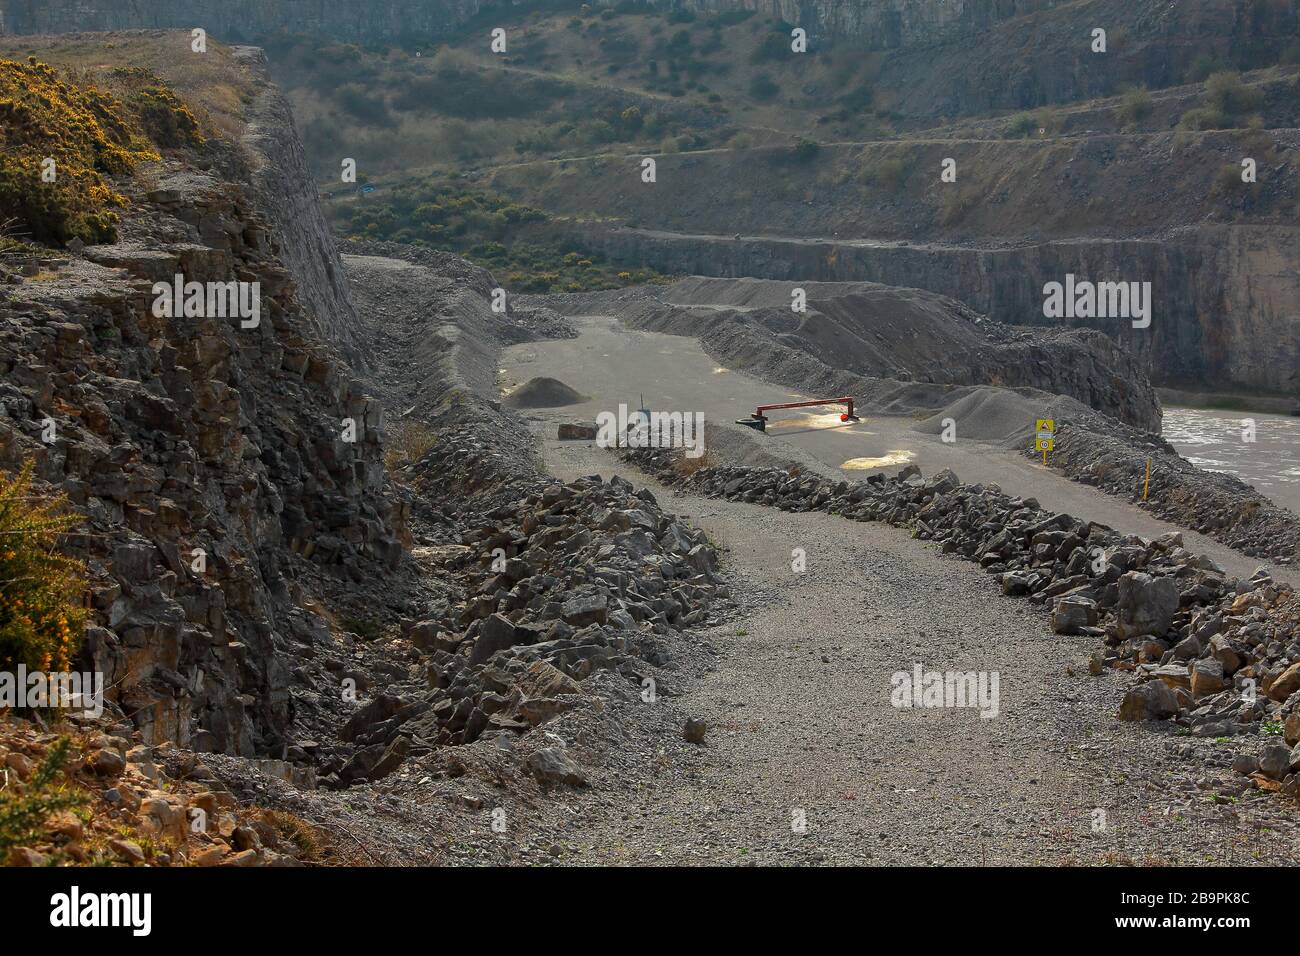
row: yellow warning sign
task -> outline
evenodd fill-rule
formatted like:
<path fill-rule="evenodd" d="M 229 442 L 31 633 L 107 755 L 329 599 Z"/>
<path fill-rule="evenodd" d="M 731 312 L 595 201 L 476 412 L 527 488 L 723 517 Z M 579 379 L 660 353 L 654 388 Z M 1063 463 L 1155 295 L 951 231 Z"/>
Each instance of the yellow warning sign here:
<path fill-rule="evenodd" d="M 1035 451 L 1045 452 L 1054 450 L 1054 443 L 1055 421 L 1048 419 L 1037 419 L 1036 424 L 1036 430 Z"/>

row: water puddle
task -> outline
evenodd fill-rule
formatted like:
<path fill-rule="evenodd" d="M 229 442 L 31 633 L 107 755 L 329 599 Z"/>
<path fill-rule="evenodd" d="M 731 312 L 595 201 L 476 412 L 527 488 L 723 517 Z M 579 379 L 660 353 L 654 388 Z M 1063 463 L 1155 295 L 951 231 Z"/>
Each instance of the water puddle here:
<path fill-rule="evenodd" d="M 912 450 L 901 449 L 888 451 L 883 457 L 862 457 L 849 459 L 838 466 L 843 470 L 868 470 L 878 468 L 905 465 L 913 461 L 915 454 Z"/>

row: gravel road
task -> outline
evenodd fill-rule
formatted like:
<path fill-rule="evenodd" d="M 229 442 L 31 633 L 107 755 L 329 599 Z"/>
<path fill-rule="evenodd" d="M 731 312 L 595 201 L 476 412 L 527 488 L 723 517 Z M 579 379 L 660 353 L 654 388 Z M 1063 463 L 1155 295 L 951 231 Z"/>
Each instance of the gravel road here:
<path fill-rule="evenodd" d="M 581 831 L 584 851 L 573 862 L 640 864 L 1041 864 L 1293 862 L 1300 853 L 1300 829 L 1279 802 L 1254 793 L 1216 803 L 1219 781 L 1233 781 L 1227 767 L 1207 770 L 1202 754 L 1216 745 L 1114 720 L 1122 689 L 1116 676 L 1087 676 L 1088 639 L 1053 636 L 1042 609 L 1002 595 L 990 577 L 895 528 L 813 513 L 795 515 L 748 504 L 680 496 L 650 483 L 665 505 L 694 519 L 718 544 L 742 613 L 726 625 L 697 635 L 720 653 L 686 681 L 672 708 L 711 726 L 699 754 L 649 769 L 621 788 L 628 802 L 580 801 L 564 832 Z M 985 719 L 974 709 L 900 709 L 890 705 L 891 677 L 920 663 L 927 669 L 999 673 L 998 715 Z M 618 473 L 640 485 L 648 481 L 603 450 L 542 437 L 546 462 L 557 477 Z M 791 571 L 793 548 L 805 549 L 807 571 Z"/>
<path fill-rule="evenodd" d="M 840 425 L 829 408 L 810 410 L 820 417 L 810 419 L 804 410 L 775 412 L 765 440 L 776 450 L 791 446 L 823 463 L 822 471 L 852 480 L 862 480 L 874 470 L 897 471 L 897 462 L 878 469 L 840 469 L 842 463 L 860 458 L 885 458 L 902 451 L 928 475 L 948 467 L 967 483 L 996 483 L 1009 494 L 1036 497 L 1044 507 L 1151 539 L 1170 531 L 1182 531 L 1189 550 L 1210 555 L 1231 573 L 1246 578 L 1262 565 L 1278 580 L 1300 583 L 1300 568 L 1279 566 L 1242 554 L 1217 541 L 1155 517 L 1131 503 L 1069 479 L 1031 459 L 993 444 L 964 439 L 947 445 L 934 436 L 915 431 L 910 418 L 871 416 L 856 424 Z M 534 342 L 505 349 L 501 361 L 501 384 L 509 389 L 537 376 L 555 377 L 593 400 L 562 409 L 522 411 L 550 421 L 592 420 L 599 411 L 616 411 L 621 401 L 636 409 L 643 394 L 647 404 L 655 409 L 702 412 L 708 422 L 727 422 L 749 415 L 757 404 L 796 400 L 805 396 L 735 371 L 723 369 L 690 338 L 627 329 L 608 316 L 589 316 L 572 319 L 581 334 L 577 339 Z"/>
<path fill-rule="evenodd" d="M 625 768 L 617 800 L 578 799 L 560 830 L 568 839 L 580 831 L 583 851 L 567 858 L 582 863 L 1091 864 L 1293 862 L 1300 854 L 1300 828 L 1280 802 L 1242 788 L 1228 767 L 1231 745 L 1177 736 L 1174 727 L 1124 724 L 1114 718 L 1124 689 L 1119 675 L 1088 676 L 1086 660 L 1094 639 L 1054 636 L 1042 608 L 1002 595 L 989 575 L 893 527 L 853 522 L 820 513 L 790 514 L 752 504 L 677 496 L 592 444 L 556 442 L 554 426 L 645 399 L 656 408 L 703 411 L 710 421 L 739 417 L 754 402 L 780 400 L 785 391 L 717 366 L 691 339 L 625 330 L 606 317 L 578 318 L 579 339 L 524 344 L 503 352 L 501 378 L 505 389 L 540 375 L 555 376 L 593 400 L 561 409 L 527 410 L 550 470 L 559 478 L 618 473 L 639 485 L 649 483 L 670 509 L 692 517 L 718 545 L 740 610 L 727 624 L 691 637 L 716 650 L 716 656 L 683 656 L 697 670 L 683 676 L 683 696 L 661 704 L 678 719 L 701 718 L 711 727 L 701 748 L 668 747 L 645 772 Z M 971 442 L 955 449 L 911 430 L 911 420 L 872 419 L 852 428 L 793 428 L 770 436 L 834 470 L 842 460 L 906 448 L 927 473 L 950 466 L 966 481 L 998 481 L 1007 491 L 1038 496 L 1044 505 L 1150 537 L 1173 527 L 1109 496 L 1076 484 L 1002 449 Z M 971 708 L 898 708 L 891 705 L 892 678 L 921 664 L 925 670 L 998 674 L 998 715 L 987 719 Z M 1187 534 L 1189 547 L 1212 554 L 1235 573 L 1249 574 L 1258 563 L 1204 537 Z M 807 571 L 792 571 L 794 548 L 804 549 Z M 630 740 L 640 718 L 628 717 Z"/>

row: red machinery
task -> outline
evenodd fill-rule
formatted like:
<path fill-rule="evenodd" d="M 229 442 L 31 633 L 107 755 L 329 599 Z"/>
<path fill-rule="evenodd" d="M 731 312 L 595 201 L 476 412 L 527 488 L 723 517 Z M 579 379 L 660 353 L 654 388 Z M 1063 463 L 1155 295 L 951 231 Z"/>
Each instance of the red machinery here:
<path fill-rule="evenodd" d="M 763 412 L 770 410 L 809 407 L 836 404 L 843 404 L 847 406 L 846 412 L 840 415 L 840 422 L 848 422 L 861 420 L 854 414 L 854 399 L 850 397 L 761 405 L 757 407 L 752 418 L 737 420 L 737 424 L 742 424 L 765 432 L 767 419 Z"/>

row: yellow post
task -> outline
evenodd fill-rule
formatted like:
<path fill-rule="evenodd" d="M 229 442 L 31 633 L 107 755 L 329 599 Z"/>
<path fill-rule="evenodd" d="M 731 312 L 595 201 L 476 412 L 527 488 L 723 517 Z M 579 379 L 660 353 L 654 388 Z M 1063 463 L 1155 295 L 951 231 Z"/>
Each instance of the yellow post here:
<path fill-rule="evenodd" d="M 1148 500 L 1149 484 L 1150 478 L 1151 460 L 1149 457 L 1146 462 L 1146 473 L 1145 477 L 1143 499 L 1144 501 Z"/>

